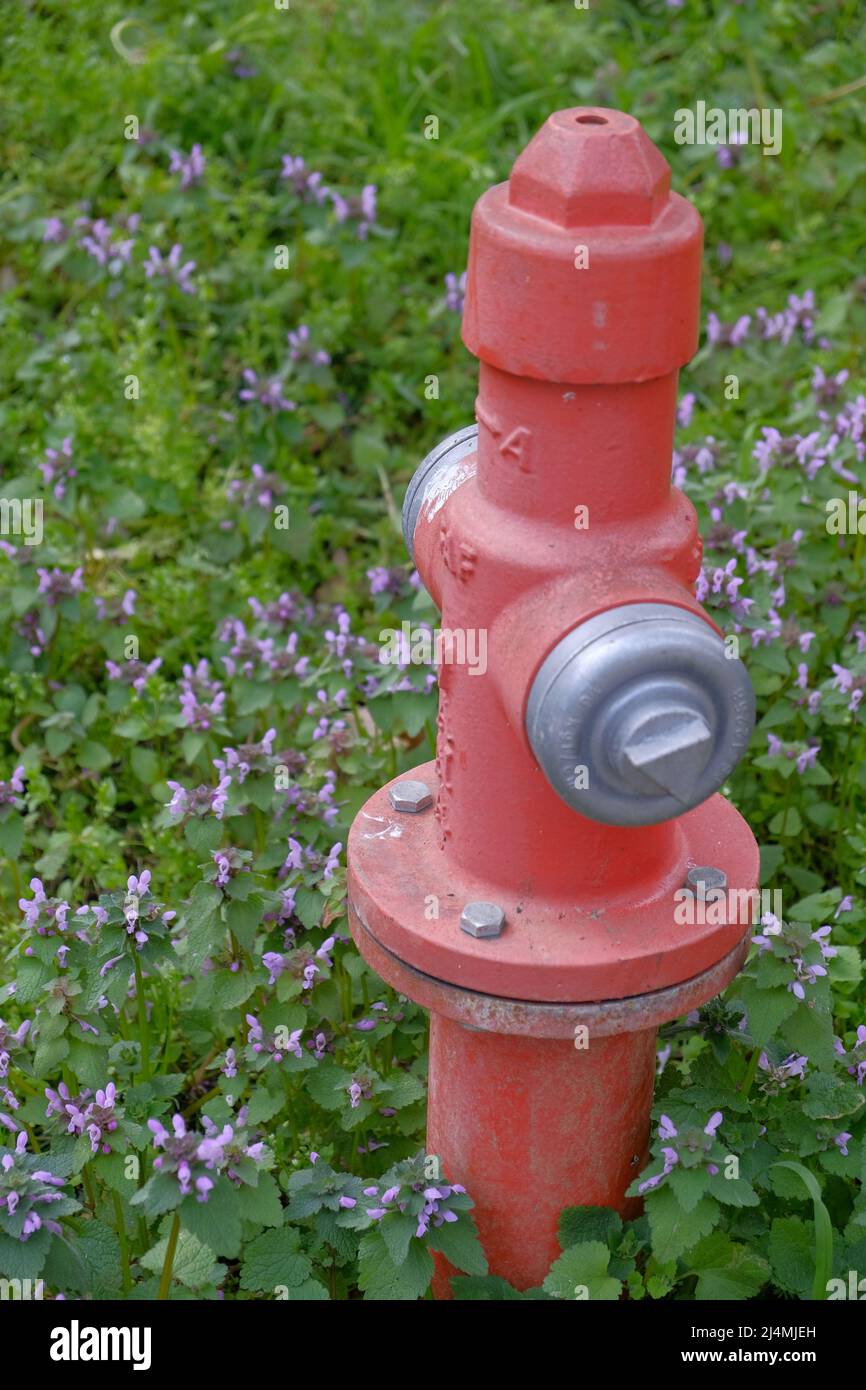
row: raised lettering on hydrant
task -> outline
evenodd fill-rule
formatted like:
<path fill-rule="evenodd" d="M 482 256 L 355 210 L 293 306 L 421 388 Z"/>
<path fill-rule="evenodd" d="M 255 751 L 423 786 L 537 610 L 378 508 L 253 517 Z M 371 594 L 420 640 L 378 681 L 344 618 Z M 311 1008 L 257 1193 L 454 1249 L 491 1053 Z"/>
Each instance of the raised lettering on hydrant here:
<path fill-rule="evenodd" d="M 696 209 L 670 189 L 670 167 L 633 118 L 617 111 L 580 107 L 553 114 L 515 163 L 509 180 L 484 193 L 473 214 L 463 339 L 480 363 L 476 423 L 451 436 L 424 460 L 407 489 L 403 518 L 406 543 L 448 633 L 485 632 L 487 664 L 482 680 L 459 662 L 441 663 L 436 761 L 408 771 L 372 797 L 354 822 L 349 844 L 350 921 L 359 950 L 387 982 L 431 1011 L 428 1150 L 472 1196 L 491 1270 L 521 1288 L 540 1284 L 557 1252 L 556 1216 L 569 1203 L 634 1209 L 623 1195 L 646 1158 L 658 1026 L 711 998 L 733 978 L 746 954 L 751 925 L 724 912 L 675 921 L 675 894 L 684 887 L 751 891 L 757 883 L 758 853 L 749 827 L 717 791 L 746 749 L 755 717 L 748 676 L 692 593 L 701 553 L 693 507 L 670 483 L 677 375 L 697 347 L 702 226 Z M 448 1297 L 448 1269 L 440 1265 L 436 1294 Z M 374 834 L 390 817 L 400 833 Z M 424 909 L 434 894 L 438 916 Z"/>

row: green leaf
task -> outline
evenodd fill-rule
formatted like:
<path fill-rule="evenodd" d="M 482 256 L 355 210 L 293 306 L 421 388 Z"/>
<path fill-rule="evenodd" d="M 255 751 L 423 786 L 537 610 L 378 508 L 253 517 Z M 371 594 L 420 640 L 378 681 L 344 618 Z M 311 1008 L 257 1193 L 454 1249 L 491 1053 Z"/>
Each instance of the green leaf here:
<path fill-rule="evenodd" d="M 352 1073 L 328 1062 L 322 1062 L 306 1079 L 306 1089 L 311 1098 L 326 1110 L 340 1110 L 348 1097 L 348 1089 L 352 1079 Z"/>
<path fill-rule="evenodd" d="M 760 1204 L 760 1198 L 748 1180 L 742 1177 L 736 1178 L 727 1178 L 723 1171 L 709 1178 L 709 1194 L 723 1204 L 738 1207 L 752 1207 Z"/>
<path fill-rule="evenodd" d="M 281 1093 L 272 1093 L 263 1084 L 257 1084 L 248 1107 L 248 1122 L 251 1126 L 264 1123 L 278 1113 L 285 1103 L 285 1095 Z"/>
<path fill-rule="evenodd" d="M 169 1174 L 154 1173 L 148 1180 L 130 1199 L 130 1206 L 140 1207 L 148 1218 L 153 1219 L 179 1206 L 183 1199 L 176 1178 Z"/>
<path fill-rule="evenodd" d="M 777 988 L 767 989 L 759 988 L 753 980 L 746 978 L 736 982 L 731 991 L 731 997 L 742 1002 L 747 1014 L 747 1024 L 750 1036 L 758 1047 L 765 1047 L 777 1033 L 780 1024 L 795 1011 L 798 1002 L 790 991 Z"/>
<path fill-rule="evenodd" d="M 434 1266 L 432 1258 L 421 1240 L 411 1242 L 405 1261 L 398 1267 L 393 1262 L 380 1232 L 374 1229 L 364 1236 L 359 1245 L 359 1286 L 368 1301 L 417 1301 L 426 1291 L 432 1278 Z"/>
<path fill-rule="evenodd" d="M 862 979 L 863 961 L 859 948 L 855 946 L 838 946 L 836 950 L 836 956 L 831 959 L 828 965 L 830 977 L 832 981 L 857 983 Z"/>
<path fill-rule="evenodd" d="M 193 891 L 184 915 L 186 930 L 186 948 L 184 959 L 189 968 L 198 967 L 225 930 L 218 914 L 221 898 L 219 891 L 212 884 L 199 882 Z"/>
<path fill-rule="evenodd" d="M 52 1237 L 44 1227 L 37 1231 L 26 1241 L 20 1241 L 0 1232 L 0 1278 L 13 1279 L 36 1279 L 43 1269 Z"/>
<path fill-rule="evenodd" d="M 793 837 L 799 835 L 802 830 L 802 819 L 796 807 L 791 806 L 784 809 L 771 818 L 768 828 L 771 834 L 778 835 L 782 837 Z"/>
<path fill-rule="evenodd" d="M 184 837 L 196 853 L 204 856 L 209 855 L 221 845 L 223 833 L 223 825 L 213 817 L 190 819 L 184 827 Z"/>
<path fill-rule="evenodd" d="M 676 1259 L 690 1249 L 712 1230 L 719 1218 L 720 1208 L 717 1202 L 709 1196 L 703 1197 L 691 1211 L 686 1212 L 677 1200 L 675 1194 L 665 1186 L 648 1195 L 646 1202 L 652 1238 L 653 1254 L 662 1264 Z"/>
<path fill-rule="evenodd" d="M 34 1074 L 38 1076 L 50 1076 L 69 1053 L 69 1042 L 64 1036 L 48 1040 L 40 1040 L 34 1054 L 33 1065 Z"/>
<path fill-rule="evenodd" d="M 201 979 L 197 996 L 197 1002 L 206 1003 L 211 1010 L 220 1011 L 234 1008 L 245 1002 L 256 987 L 256 982 L 250 972 L 241 971 L 217 970 L 210 972 Z"/>
<path fill-rule="evenodd" d="M 55 973 L 53 967 L 34 956 L 22 958 L 19 963 L 16 978 L 16 998 L 19 1004 L 29 1004 L 38 999 Z"/>
<path fill-rule="evenodd" d="M 60 1291 L 78 1293 L 92 1291 L 93 1285 L 100 1282 L 98 1278 L 83 1257 L 77 1240 L 71 1240 L 67 1237 L 55 1237 L 51 1242 L 47 1257 L 40 1276 L 50 1288 Z M 119 1275 L 119 1269 L 115 1266 L 114 1279 Z"/>
<path fill-rule="evenodd" d="M 150 786 L 159 779 L 160 767 L 158 756 L 150 749 L 145 747 L 137 746 L 130 750 L 130 765 L 135 778 L 146 786 Z"/>
<path fill-rule="evenodd" d="M 69 1049 L 66 1062 L 81 1084 L 94 1090 L 102 1086 L 106 1080 L 106 1054 L 103 1047 L 73 1037 L 69 1039 Z"/>
<path fill-rule="evenodd" d="M 833 1253 L 833 1233 L 830 1217 L 822 1198 L 820 1185 L 814 1175 L 800 1163 L 787 1160 L 779 1160 L 771 1167 L 784 1169 L 798 1175 L 812 1199 L 814 1216 L 815 1246 L 813 1265 L 814 1274 L 812 1290 L 812 1298 L 817 1301 L 826 1300 L 828 1283 L 832 1273 Z"/>
<path fill-rule="evenodd" d="M 241 1217 L 260 1226 L 277 1227 L 282 1225 L 285 1213 L 280 1198 L 280 1193 L 275 1179 L 271 1173 L 264 1171 L 259 1173 L 257 1186 L 243 1185 L 238 1191 L 238 1206 Z"/>
<path fill-rule="evenodd" d="M 793 1014 L 783 1021 L 779 1035 L 786 1051 L 808 1056 L 812 1065 L 832 1069 L 837 1061 L 833 1043 L 833 1028 L 831 1014 L 801 1003 Z"/>
<path fill-rule="evenodd" d="M 283 1286 L 289 1290 L 302 1286 L 311 1276 L 312 1264 L 307 1256 L 299 1252 L 300 1236 L 296 1228 L 284 1227 L 267 1231 L 251 1242 L 245 1249 L 240 1284 L 242 1289 L 272 1293 Z"/>
<path fill-rule="evenodd" d="M 608 1270 L 610 1252 L 607 1245 L 599 1241 L 590 1241 L 570 1246 L 554 1263 L 542 1286 L 545 1292 L 556 1298 L 565 1299 L 586 1299 L 598 1301 L 615 1301 L 619 1299 L 622 1289 L 620 1281 L 609 1277 Z"/>
<path fill-rule="evenodd" d="M 614 1240 L 618 1238 L 622 1230 L 622 1220 L 618 1213 L 611 1208 L 590 1206 L 565 1207 L 559 1216 L 558 1237 L 560 1246 L 565 1251 L 569 1246 L 583 1242 L 600 1241 L 610 1246 Z"/>
<path fill-rule="evenodd" d="M 238 1191 L 226 1177 L 219 1177 L 205 1202 L 200 1202 L 193 1196 L 185 1197 L 181 1212 L 183 1227 L 195 1235 L 216 1254 L 233 1259 L 239 1254 L 241 1245 L 241 1211 Z"/>
<path fill-rule="evenodd" d="M 424 1098 L 426 1094 L 425 1086 L 416 1076 L 406 1072 L 397 1072 L 390 1075 L 384 1079 L 388 1089 L 386 1097 L 382 1097 L 388 1104 L 396 1109 L 400 1109 Z"/>
<path fill-rule="evenodd" d="M 803 1299 L 809 1299 L 814 1275 L 814 1223 L 804 1221 L 797 1217 L 776 1218 L 771 1225 L 768 1249 L 774 1282 L 785 1292 Z"/>
<path fill-rule="evenodd" d="M 832 913 L 841 896 L 840 890 L 836 888 L 812 894 L 798 900 L 786 913 L 786 917 L 792 921 L 825 924 Z"/>
<path fill-rule="evenodd" d="M 22 847 L 24 838 L 25 824 L 22 816 L 13 811 L 0 820 L 0 851 L 10 860 L 18 860 Z"/>
<path fill-rule="evenodd" d="M 417 1228 L 417 1218 L 405 1213 L 396 1211 L 384 1217 L 377 1226 L 394 1265 L 399 1267 L 407 1257 L 411 1241 Z"/>
<path fill-rule="evenodd" d="M 317 927 L 321 921 L 325 904 L 322 895 L 318 892 L 312 889 L 302 887 L 297 890 L 295 897 L 295 914 L 308 930 Z"/>
<path fill-rule="evenodd" d="M 226 925 L 245 949 L 251 950 L 256 932 L 261 923 L 265 908 L 264 897 L 259 893 L 253 893 L 243 901 L 233 900 L 226 907 Z"/>
<path fill-rule="evenodd" d="M 715 1300 L 740 1300 L 755 1297 L 770 1277 L 770 1266 L 759 1253 L 741 1244 L 736 1244 L 721 1232 L 708 1236 L 695 1247 L 689 1258 L 691 1271 L 700 1274 L 694 1295 L 698 1301 Z"/>
<path fill-rule="evenodd" d="M 112 764 L 113 758 L 108 749 L 98 742 L 88 740 L 81 745 L 78 751 L 78 760 L 81 766 L 92 771 L 103 771 Z"/>
<path fill-rule="evenodd" d="M 711 1178 L 704 1166 L 688 1169 L 676 1168 L 668 1175 L 668 1184 L 672 1189 L 681 1207 L 687 1212 L 692 1212 L 706 1192 Z"/>
<path fill-rule="evenodd" d="M 218 1282 L 225 1268 L 215 1261 L 213 1251 L 186 1230 L 180 1230 L 172 1266 L 172 1278 L 192 1289 L 198 1289 Z M 159 1274 L 163 1268 L 169 1240 L 167 1235 L 141 1257 L 142 1267 Z"/>
<path fill-rule="evenodd" d="M 468 1215 L 463 1215 L 455 1222 L 445 1222 L 439 1227 L 430 1228 L 427 1245 L 432 1249 L 439 1251 L 454 1267 L 470 1275 L 486 1275 L 488 1270 L 487 1260 L 473 1221 Z"/>
<path fill-rule="evenodd" d="M 851 1081 L 814 1071 L 808 1077 L 806 1084 L 807 1096 L 803 1103 L 803 1112 L 814 1119 L 838 1119 L 855 1114 L 866 1102 L 866 1094 Z"/>

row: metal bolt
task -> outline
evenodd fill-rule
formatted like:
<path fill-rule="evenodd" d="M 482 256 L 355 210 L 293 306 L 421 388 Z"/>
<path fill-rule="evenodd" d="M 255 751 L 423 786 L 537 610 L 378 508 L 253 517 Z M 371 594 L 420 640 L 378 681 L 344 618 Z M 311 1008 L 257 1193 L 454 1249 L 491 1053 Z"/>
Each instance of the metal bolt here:
<path fill-rule="evenodd" d="M 505 924 L 505 915 L 501 907 L 489 902 L 477 901 L 466 904 L 461 914 L 460 925 L 463 931 L 475 938 L 494 938 L 499 936 Z"/>
<path fill-rule="evenodd" d="M 698 897 L 705 897 L 709 891 L 727 890 L 727 877 L 724 871 L 712 866 L 693 867 L 687 874 L 685 886 L 695 892 Z"/>
<path fill-rule="evenodd" d="M 389 797 L 392 807 L 398 812 L 418 813 L 430 807 L 433 803 L 434 797 L 428 785 L 420 780 L 408 779 L 398 782 L 389 788 Z"/>

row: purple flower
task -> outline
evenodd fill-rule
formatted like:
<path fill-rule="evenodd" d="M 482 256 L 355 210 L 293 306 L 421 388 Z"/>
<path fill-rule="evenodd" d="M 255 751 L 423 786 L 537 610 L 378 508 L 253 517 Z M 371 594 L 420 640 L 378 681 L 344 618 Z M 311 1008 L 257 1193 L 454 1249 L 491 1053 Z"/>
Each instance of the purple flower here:
<path fill-rule="evenodd" d="M 66 241 L 70 233 L 62 221 L 56 217 L 51 217 L 46 219 L 43 235 L 43 242 L 50 243 L 62 243 Z"/>
<path fill-rule="evenodd" d="M 347 198 L 335 191 L 330 191 L 330 198 L 337 222 L 342 223 L 354 219 L 358 220 L 357 233 L 359 239 L 366 239 L 370 229 L 375 223 L 377 195 L 377 188 L 373 185 L 365 185 L 360 196 Z"/>
<path fill-rule="evenodd" d="M 181 263 L 183 249 L 181 243 L 175 243 L 165 260 L 155 245 L 149 248 L 148 257 L 143 264 L 147 279 L 164 278 L 175 284 L 184 294 L 195 294 L 195 287 L 190 278 L 196 267 L 196 262 L 191 260 Z"/>
<path fill-rule="evenodd" d="M 25 790 L 24 782 L 25 770 L 23 765 L 19 765 L 13 771 L 8 782 L 0 780 L 0 806 L 10 805 L 20 808 L 25 804 L 19 799 Z"/>
<path fill-rule="evenodd" d="M 162 664 L 162 658 L 156 657 L 148 665 L 137 659 L 125 659 L 121 666 L 110 660 L 105 661 L 106 669 L 110 678 L 118 683 L 132 687 L 138 693 L 144 690 L 148 679 L 159 670 Z"/>
<path fill-rule="evenodd" d="M 735 347 L 740 345 L 748 336 L 752 320 L 750 315 L 741 315 L 733 324 L 724 324 L 715 313 L 709 312 L 707 322 L 707 335 L 708 343 L 712 346 L 726 346 Z"/>
<path fill-rule="evenodd" d="M 90 1140 L 92 1153 L 101 1152 L 105 1154 L 112 1152 L 110 1145 L 105 1139 L 105 1135 L 112 1133 L 117 1127 L 118 1122 L 115 1113 L 117 1099 L 116 1086 L 110 1081 L 105 1088 L 97 1090 L 92 1101 L 84 1102 L 91 1092 L 86 1091 L 74 1100 L 68 1098 L 63 1105 L 64 1117 L 68 1120 L 67 1133 L 79 1135 L 87 1134 Z M 56 1094 L 46 1090 L 46 1094 L 53 1103 Z"/>
<path fill-rule="evenodd" d="M 194 143 L 188 156 L 177 150 L 170 150 L 170 173 L 180 173 L 181 189 L 186 189 L 194 184 L 203 176 L 205 168 L 205 162 L 200 144 Z"/>
<path fill-rule="evenodd" d="M 228 800 L 228 791 L 232 781 L 231 776 L 223 776 L 215 789 L 202 785 L 190 792 L 175 781 L 167 780 L 167 784 L 172 791 L 172 798 L 167 805 L 171 816 L 193 816 L 202 817 L 212 813 L 217 820 L 222 819 Z"/>
<path fill-rule="evenodd" d="M 296 410 L 296 403 L 283 395 L 284 381 L 278 376 L 267 379 L 260 379 L 254 369 L 248 368 L 241 373 L 246 384 L 239 392 L 239 399 L 246 403 L 257 403 L 274 412 Z M 264 471 L 257 465 L 253 465 L 254 476 L 258 466 L 260 475 Z"/>
<path fill-rule="evenodd" d="M 67 574 L 55 567 L 50 571 L 41 567 L 36 570 L 39 577 L 39 593 L 44 596 L 49 606 L 55 606 L 62 599 L 84 591 L 83 569 L 80 565 L 71 574 Z"/>
<path fill-rule="evenodd" d="M 809 1060 L 807 1056 L 792 1053 L 779 1064 L 775 1064 L 771 1062 L 766 1052 L 761 1052 L 758 1062 L 760 1069 L 768 1074 L 768 1081 L 782 1090 L 788 1081 L 794 1079 L 800 1080 L 804 1078 Z"/>
<path fill-rule="evenodd" d="M 283 155 L 281 177 L 289 182 L 297 196 L 306 202 L 322 204 L 331 196 L 330 191 L 323 183 L 322 173 L 308 171 L 304 160 L 301 156 Z"/>
<path fill-rule="evenodd" d="M 87 255 L 112 276 L 118 276 L 130 262 L 136 242 L 134 234 L 138 229 L 140 214 L 133 214 L 121 220 L 116 228 L 105 218 L 92 219 L 86 216 L 77 217 L 75 224 L 78 234 L 78 245 Z"/>
<path fill-rule="evenodd" d="M 459 277 L 453 272 L 447 273 L 445 277 L 446 292 L 445 303 L 448 310 L 457 313 L 463 312 L 467 279 L 467 272 L 463 271 Z"/>
<path fill-rule="evenodd" d="M 310 328 L 305 324 L 300 324 L 296 330 L 289 331 L 287 337 L 289 348 L 289 359 L 294 362 L 308 362 L 314 365 L 324 366 L 329 364 L 331 359 L 328 353 L 321 349 L 315 349 L 310 340 Z"/>
<path fill-rule="evenodd" d="M 208 1117 L 203 1117 L 202 1124 L 205 1132 L 203 1137 L 188 1129 L 182 1116 L 176 1113 L 172 1118 L 172 1133 L 158 1119 L 149 1119 L 147 1125 L 154 1137 L 154 1146 L 163 1151 L 153 1162 L 154 1170 L 176 1176 L 181 1194 L 185 1196 L 193 1195 L 200 1202 L 206 1202 L 215 1183 L 209 1172 L 224 1172 L 231 1181 L 240 1181 L 235 1165 L 243 1158 L 251 1159 L 258 1164 L 263 1158 L 265 1148 L 260 1144 L 247 1144 L 244 1136 L 227 1124 L 220 1130 Z"/>
<path fill-rule="evenodd" d="M 677 1131 L 669 1117 L 663 1114 L 660 1118 L 658 1129 L 658 1137 L 661 1139 L 670 1139 L 677 1136 Z"/>
<path fill-rule="evenodd" d="M 801 957 L 795 957 L 792 962 L 795 970 L 794 980 L 789 983 L 787 987 L 800 1001 L 805 1000 L 805 986 L 815 983 L 818 978 L 828 975 L 826 969 L 820 965 L 806 965 Z"/>
<path fill-rule="evenodd" d="M 17 1135 L 14 1150 L 0 1150 L 0 1210 L 4 1210 L 7 1217 L 19 1216 L 21 1227 L 17 1237 L 20 1242 L 25 1242 L 37 1231 L 43 1228 L 54 1234 L 61 1234 L 61 1226 L 37 1210 L 63 1198 L 64 1194 L 57 1190 L 65 1185 L 65 1179 L 43 1169 L 30 1170 L 29 1166 L 19 1161 L 25 1156 L 28 1139 L 26 1131 L 22 1130 Z"/>
<path fill-rule="evenodd" d="M 850 1052 L 847 1052 L 839 1040 L 835 1040 L 835 1049 L 844 1060 L 849 1063 L 847 1070 L 849 1074 L 855 1077 L 858 1086 L 862 1086 L 866 1077 L 866 1025 L 860 1024 L 856 1032 L 856 1041 Z"/>
<path fill-rule="evenodd" d="M 11 1048 L 22 1046 L 30 1029 L 31 1024 L 28 1019 L 20 1024 L 17 1030 L 13 1031 L 0 1018 L 0 1079 L 5 1079 L 8 1073 L 11 1062 Z"/>
<path fill-rule="evenodd" d="M 53 492 L 56 500 L 62 500 L 65 495 L 67 481 L 77 476 L 77 472 L 72 463 L 73 456 L 72 437 L 67 435 L 62 439 L 59 449 L 46 447 L 43 461 L 39 464 L 44 484 L 48 486 L 54 483 Z"/>

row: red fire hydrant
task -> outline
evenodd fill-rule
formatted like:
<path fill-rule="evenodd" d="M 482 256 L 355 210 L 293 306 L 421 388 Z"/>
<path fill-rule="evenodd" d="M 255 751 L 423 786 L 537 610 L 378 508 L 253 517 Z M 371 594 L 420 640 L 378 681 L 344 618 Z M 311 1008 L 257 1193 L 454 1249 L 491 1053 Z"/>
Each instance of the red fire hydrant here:
<path fill-rule="evenodd" d="M 702 554 L 693 507 L 670 481 L 678 370 L 697 347 L 702 226 L 695 208 L 671 190 L 669 165 L 632 117 L 614 110 L 578 107 L 553 114 L 515 162 L 509 181 L 485 192 L 473 213 L 463 338 L 480 364 L 477 422 L 434 449 L 412 479 L 404 507 L 404 533 L 420 575 L 442 613 L 437 757 L 370 797 L 353 824 L 349 844 L 350 922 L 359 951 L 387 982 L 431 1011 L 428 1152 L 471 1194 L 491 1270 L 523 1289 L 541 1283 L 557 1253 L 556 1216 L 568 1204 L 635 1209 L 623 1194 L 646 1160 L 657 1027 L 718 994 L 743 964 L 750 928 L 748 913 L 700 912 L 701 894 L 711 887 L 742 903 L 757 884 L 758 851 L 748 826 L 717 790 L 743 754 L 754 723 L 754 700 L 748 676 L 692 593 Z M 682 925 L 674 894 L 696 884 L 694 921 Z M 441 1264 L 435 1292 L 448 1297 L 447 1267 Z"/>

